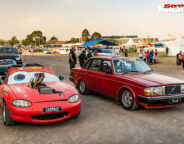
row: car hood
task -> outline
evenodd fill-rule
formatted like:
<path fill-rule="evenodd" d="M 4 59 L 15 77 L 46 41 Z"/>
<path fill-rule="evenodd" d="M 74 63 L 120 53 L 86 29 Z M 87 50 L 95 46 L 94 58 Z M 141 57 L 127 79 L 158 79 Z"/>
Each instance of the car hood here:
<path fill-rule="evenodd" d="M 155 86 L 164 85 L 179 84 L 184 84 L 184 81 L 171 77 L 158 74 L 152 73 L 144 73 L 146 74 L 140 73 L 131 73 L 127 74 L 123 74 L 118 76 L 138 83 L 141 84 L 148 86 Z"/>
<path fill-rule="evenodd" d="M 15 95 L 17 99 L 22 99 L 27 100 L 33 102 L 44 102 L 62 100 L 66 100 L 71 96 L 75 94 L 78 94 L 77 90 L 72 86 L 68 84 L 61 82 L 51 82 L 49 83 L 44 83 L 48 86 L 56 90 L 56 91 L 60 91 L 63 92 L 64 96 L 65 97 L 61 97 L 58 93 L 48 94 L 40 94 L 38 90 L 39 89 L 33 89 L 28 87 L 28 84 L 13 84 L 9 85 L 10 89 L 12 90 Z"/>

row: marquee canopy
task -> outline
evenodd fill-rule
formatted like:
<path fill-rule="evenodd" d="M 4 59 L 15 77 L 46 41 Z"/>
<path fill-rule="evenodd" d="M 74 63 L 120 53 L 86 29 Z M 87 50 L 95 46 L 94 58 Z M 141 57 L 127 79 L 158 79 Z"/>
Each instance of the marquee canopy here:
<path fill-rule="evenodd" d="M 82 46 L 87 47 L 89 47 L 90 46 L 98 43 L 106 46 L 118 46 L 118 45 L 109 41 L 105 40 L 94 40 L 90 41 L 86 43 L 82 44 Z"/>

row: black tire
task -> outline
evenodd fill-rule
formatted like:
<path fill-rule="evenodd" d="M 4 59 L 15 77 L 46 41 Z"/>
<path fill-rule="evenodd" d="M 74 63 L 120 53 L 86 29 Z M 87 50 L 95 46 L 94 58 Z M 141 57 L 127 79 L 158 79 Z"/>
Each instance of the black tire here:
<path fill-rule="evenodd" d="M 89 94 L 89 92 L 86 88 L 85 82 L 82 80 L 80 80 L 78 86 L 79 92 L 84 95 Z"/>
<path fill-rule="evenodd" d="M 10 117 L 10 113 L 8 108 L 5 102 L 4 103 L 3 105 L 2 118 L 4 125 L 8 126 L 12 126 L 15 125 L 15 121 Z"/>
<path fill-rule="evenodd" d="M 123 89 L 120 93 L 120 101 L 124 109 L 131 111 L 136 110 L 138 108 L 138 104 L 136 102 L 132 93 L 127 89 Z"/>

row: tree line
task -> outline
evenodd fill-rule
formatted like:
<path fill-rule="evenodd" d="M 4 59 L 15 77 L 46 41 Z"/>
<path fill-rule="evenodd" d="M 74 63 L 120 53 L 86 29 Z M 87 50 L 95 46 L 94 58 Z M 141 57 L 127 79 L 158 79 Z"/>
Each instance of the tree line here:
<path fill-rule="evenodd" d="M 13 46 L 19 44 L 21 44 L 25 46 L 31 45 L 38 46 L 48 44 L 56 44 L 73 43 L 83 43 L 87 42 L 91 40 L 99 40 L 103 38 L 99 32 L 94 32 L 91 36 L 87 29 L 84 29 L 82 32 L 81 37 L 79 38 L 72 38 L 68 41 L 59 41 L 59 39 L 58 38 L 54 36 L 47 40 L 46 36 L 43 35 L 42 31 L 34 31 L 30 34 L 26 36 L 26 38 L 20 41 L 21 40 L 18 40 L 16 36 L 13 36 L 10 40 L 6 41 L 7 40 L 0 39 L 0 45 L 9 45 Z"/>

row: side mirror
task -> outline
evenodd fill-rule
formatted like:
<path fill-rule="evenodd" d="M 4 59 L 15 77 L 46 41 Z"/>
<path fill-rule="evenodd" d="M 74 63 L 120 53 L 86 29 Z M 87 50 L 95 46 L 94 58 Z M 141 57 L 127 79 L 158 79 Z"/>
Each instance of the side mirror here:
<path fill-rule="evenodd" d="M 106 70 L 105 73 L 108 74 L 112 74 L 112 70 Z"/>
<path fill-rule="evenodd" d="M 60 81 L 61 81 L 65 78 L 63 76 L 59 76 Z"/>
<path fill-rule="evenodd" d="M 19 54 L 22 54 L 22 52 L 19 52 Z"/>

